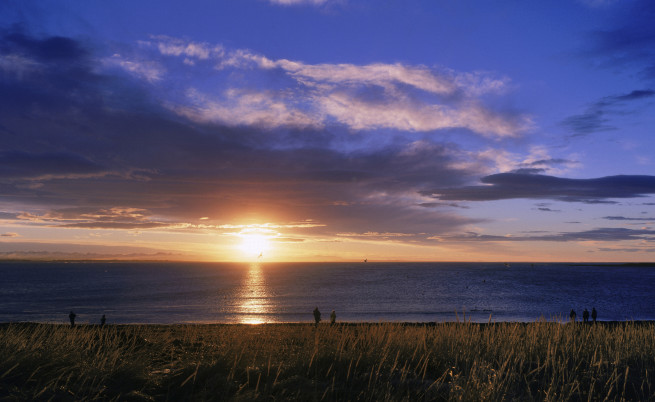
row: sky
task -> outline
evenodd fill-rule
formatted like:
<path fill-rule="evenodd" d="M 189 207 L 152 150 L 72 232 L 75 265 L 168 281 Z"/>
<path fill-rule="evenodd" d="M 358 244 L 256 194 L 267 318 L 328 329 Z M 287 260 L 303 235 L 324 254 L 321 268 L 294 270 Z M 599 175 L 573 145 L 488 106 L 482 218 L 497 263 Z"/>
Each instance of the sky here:
<path fill-rule="evenodd" d="M 41 1 L 7 0 L 0 3 L 0 259 L 126 259 L 228 261 L 535 261 L 654 261 L 655 227 L 655 2 L 644 0 L 558 0 L 543 2 L 508 0 L 245 0 Z"/>

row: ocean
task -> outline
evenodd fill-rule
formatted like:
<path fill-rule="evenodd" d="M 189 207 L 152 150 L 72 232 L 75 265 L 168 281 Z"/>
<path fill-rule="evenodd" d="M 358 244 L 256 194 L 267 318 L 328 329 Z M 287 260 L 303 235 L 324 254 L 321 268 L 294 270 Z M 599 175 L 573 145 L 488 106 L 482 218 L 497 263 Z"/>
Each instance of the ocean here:
<path fill-rule="evenodd" d="M 475 322 L 504 321 L 568 320 L 570 310 L 575 309 L 580 320 L 584 309 L 596 308 L 600 320 L 655 320 L 655 267 L 563 264 L 440 263 L 222 263 L 138 262 L 1 262 L 0 268 L 0 322 L 24 322 L 67 323 L 70 310 L 77 314 L 77 323 L 98 323 L 103 313 L 112 324 L 139 323 L 163 324 L 182 323 L 252 323 L 313 322 L 312 310 L 318 306 L 325 321 L 334 309 L 339 322 L 436 322 L 464 320 Z"/>

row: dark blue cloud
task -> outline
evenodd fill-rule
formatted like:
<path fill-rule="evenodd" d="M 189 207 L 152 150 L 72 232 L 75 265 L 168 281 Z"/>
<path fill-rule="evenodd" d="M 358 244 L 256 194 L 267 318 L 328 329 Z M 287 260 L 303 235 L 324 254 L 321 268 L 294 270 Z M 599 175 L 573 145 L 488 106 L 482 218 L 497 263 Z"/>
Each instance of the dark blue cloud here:
<path fill-rule="evenodd" d="M 482 241 L 505 242 L 543 241 L 552 242 L 589 241 L 606 241 L 610 242 L 638 240 L 652 242 L 655 238 L 655 231 L 646 229 L 610 228 L 598 228 L 595 229 L 577 232 L 565 232 L 550 234 L 538 235 L 516 236 L 483 235 L 471 232 L 463 235 L 448 237 L 450 239 L 461 241 Z"/>
<path fill-rule="evenodd" d="M 634 90 L 627 94 L 607 96 L 602 98 L 588 107 L 584 113 L 567 117 L 560 123 L 564 126 L 568 128 L 573 132 L 573 136 L 581 136 L 602 131 L 614 130 L 617 128 L 610 124 L 612 116 L 628 113 L 641 106 L 634 103 L 655 96 L 655 91 L 648 89 L 643 90 Z"/>
<path fill-rule="evenodd" d="M 650 89 L 645 90 L 635 90 L 628 94 L 616 96 L 612 98 L 617 101 L 628 101 L 637 100 L 641 99 L 648 98 L 655 96 L 655 91 Z"/>
<path fill-rule="evenodd" d="M 551 158 L 547 159 L 542 159 L 527 163 L 523 163 L 519 164 L 519 168 L 512 171 L 512 173 L 527 174 L 539 174 L 544 173 L 551 168 L 564 165 L 565 166 L 573 165 L 577 163 L 577 161 L 560 158 Z"/>
<path fill-rule="evenodd" d="M 12 152 L 0 152 L 0 179 L 22 179 L 37 178 L 45 176 L 65 177 L 75 175 L 83 175 L 96 174 L 103 171 L 103 167 L 93 162 L 82 156 L 68 153 L 56 153 L 34 154 L 23 152 L 16 151 Z"/>
<path fill-rule="evenodd" d="M 591 34 L 591 40 L 588 48 L 584 53 L 604 66 L 638 71 L 642 78 L 649 80 L 655 79 L 655 23 L 655 3 L 650 0 L 637 0 L 625 4 L 617 3 L 620 8 L 615 15 L 613 25 L 607 29 L 597 31 Z"/>
<path fill-rule="evenodd" d="M 17 54 L 32 58 L 38 61 L 46 63 L 78 63 L 83 60 L 87 60 L 89 53 L 83 48 L 79 42 L 65 37 L 56 36 L 40 39 L 29 36 L 19 31 L 14 30 L 5 34 L 3 40 L 0 44 L 0 52 L 7 54 Z"/>
<path fill-rule="evenodd" d="M 606 216 L 602 219 L 617 221 L 655 221 L 655 218 L 643 217 L 638 218 L 634 218 L 619 216 Z"/>
<path fill-rule="evenodd" d="M 484 201 L 521 198 L 526 199 L 549 199 L 561 201 L 594 203 L 603 202 L 613 198 L 632 198 L 655 194 L 655 176 L 639 175 L 624 175 L 612 176 L 590 179 L 572 179 L 541 175 L 513 173 L 502 173 L 483 177 L 481 181 L 483 185 L 434 189 L 423 193 L 442 200 L 465 201 Z"/>

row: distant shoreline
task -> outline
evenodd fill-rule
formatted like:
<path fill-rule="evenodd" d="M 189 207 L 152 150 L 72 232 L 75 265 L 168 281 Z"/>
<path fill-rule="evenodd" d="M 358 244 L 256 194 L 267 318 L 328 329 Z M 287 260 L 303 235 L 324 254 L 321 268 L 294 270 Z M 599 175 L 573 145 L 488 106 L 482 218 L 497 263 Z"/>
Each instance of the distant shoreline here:
<path fill-rule="evenodd" d="M 319 264 L 358 264 L 364 262 L 360 260 L 317 261 L 215 261 L 193 260 L 142 260 L 120 259 L 26 259 L 18 258 L 4 259 L 0 258 L 0 263 L 149 263 L 174 263 L 207 264 L 215 263 L 218 264 L 249 264 L 253 263 L 270 264 L 302 264 L 306 263 Z M 390 264 L 397 263 L 420 264 L 530 264 L 534 265 L 559 264 L 574 266 L 597 266 L 599 265 L 611 267 L 655 267 L 655 262 L 582 262 L 560 261 L 424 261 L 402 260 L 368 260 L 367 264 Z"/>
<path fill-rule="evenodd" d="M 517 325 L 526 326 L 543 323 L 570 324 L 570 321 L 557 321 L 549 320 L 524 322 L 520 321 L 474 322 L 465 321 L 428 322 L 396 322 L 388 321 L 376 322 L 338 322 L 333 325 L 338 326 L 350 327 L 363 326 L 391 326 L 416 327 L 432 327 L 454 325 L 474 325 L 478 326 Z M 310 326 L 314 328 L 315 324 L 310 322 L 287 322 L 285 323 L 262 323 L 258 324 L 240 323 L 176 323 L 168 324 L 146 323 L 127 323 L 123 324 L 109 323 L 104 326 L 108 327 L 128 327 L 159 328 L 200 327 L 250 327 L 254 328 L 259 327 L 303 327 Z M 596 322 L 590 321 L 586 323 L 580 320 L 576 320 L 574 324 L 588 326 L 598 325 L 606 327 L 611 327 L 625 325 L 634 325 L 638 326 L 647 325 L 655 325 L 655 320 L 630 320 L 622 321 L 610 320 L 606 321 L 600 320 Z M 0 327 L 4 327 L 12 325 L 37 326 L 51 326 L 56 327 L 63 326 L 67 327 L 71 325 L 63 321 L 60 323 L 55 323 L 51 322 L 47 323 L 18 321 L 14 322 L 1 322 Z M 100 327 L 100 324 L 90 323 L 80 323 L 75 325 L 77 327 L 89 328 L 90 327 Z M 319 326 L 330 326 L 330 322 L 321 322 Z"/>

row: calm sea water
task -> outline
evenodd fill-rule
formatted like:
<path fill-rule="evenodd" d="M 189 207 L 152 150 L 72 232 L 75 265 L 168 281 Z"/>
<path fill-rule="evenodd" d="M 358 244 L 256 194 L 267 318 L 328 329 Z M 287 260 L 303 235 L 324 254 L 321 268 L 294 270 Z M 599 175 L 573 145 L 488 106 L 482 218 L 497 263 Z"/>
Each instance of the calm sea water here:
<path fill-rule="evenodd" d="M 338 321 L 361 322 L 442 322 L 466 318 L 476 322 L 497 321 L 533 321 L 543 317 L 547 319 L 566 319 L 572 307 L 581 319 L 583 309 L 597 308 L 600 320 L 655 320 L 655 267 L 580 266 L 561 264 L 514 264 L 510 266 L 494 263 L 276 263 L 248 264 L 210 263 L 60 263 L 0 263 L 0 322 L 28 321 L 41 322 L 67 322 L 69 310 L 74 310 L 80 323 L 98 323 L 102 314 L 106 314 L 108 323 L 205 323 L 313 322 L 312 311 L 317 305 L 327 321 L 332 310 L 336 310 Z"/>

